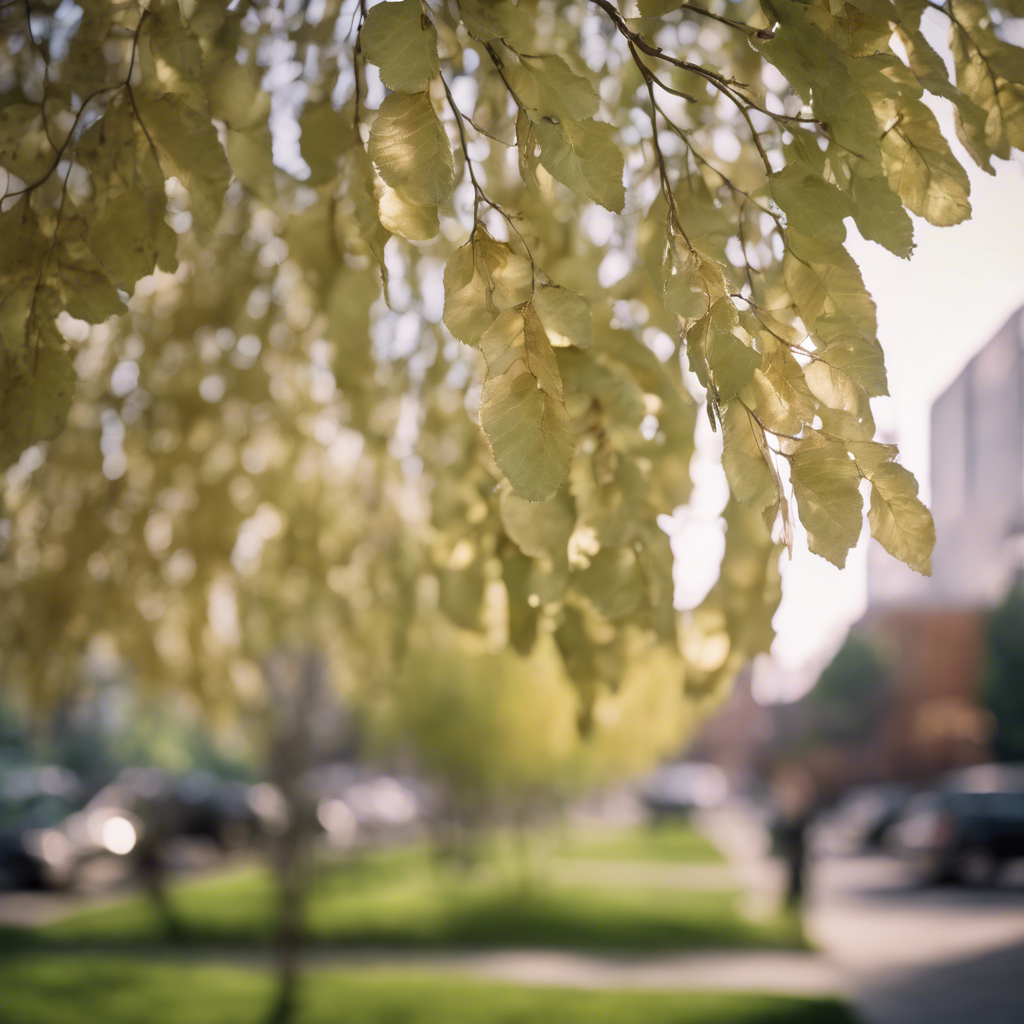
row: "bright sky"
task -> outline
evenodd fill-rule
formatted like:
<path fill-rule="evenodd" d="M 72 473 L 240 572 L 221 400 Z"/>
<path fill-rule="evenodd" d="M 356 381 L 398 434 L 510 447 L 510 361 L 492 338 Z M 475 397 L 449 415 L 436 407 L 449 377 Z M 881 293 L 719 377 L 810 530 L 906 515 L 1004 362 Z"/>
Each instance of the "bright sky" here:
<path fill-rule="evenodd" d="M 998 162 L 994 179 L 981 171 L 956 147 L 958 155 L 971 176 L 973 219 L 953 228 L 935 228 L 915 217 L 916 252 L 910 261 L 900 260 L 873 243 L 863 241 L 851 226 L 849 247 L 878 306 L 879 334 L 888 367 L 891 397 L 872 402 L 880 434 L 900 444 L 900 461 L 914 472 L 928 498 L 929 418 L 931 403 L 1024 300 L 1024 164 Z M 842 572 L 806 550 L 806 540 L 798 533 L 792 562 L 783 557 L 784 597 L 774 622 L 778 635 L 770 659 L 762 659 L 755 671 L 755 692 L 761 700 L 794 699 L 814 683 L 821 668 L 841 642 L 849 625 L 859 619 L 866 607 L 866 553 L 869 540 L 866 531 Z M 693 606 L 714 579 L 722 542 L 714 537 L 714 516 L 724 503 L 724 483 L 716 467 L 699 458 L 696 473 L 695 511 L 678 516 L 672 543 L 677 555 L 677 604 Z M 700 438 L 711 462 L 716 444 L 706 429 Z"/>

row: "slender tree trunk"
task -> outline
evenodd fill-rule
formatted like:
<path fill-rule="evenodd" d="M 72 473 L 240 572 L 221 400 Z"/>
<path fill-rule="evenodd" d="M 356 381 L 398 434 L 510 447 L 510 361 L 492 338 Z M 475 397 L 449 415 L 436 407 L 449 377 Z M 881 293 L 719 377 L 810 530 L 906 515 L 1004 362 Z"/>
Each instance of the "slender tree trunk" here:
<path fill-rule="evenodd" d="M 307 843 L 301 817 L 293 806 L 288 832 L 282 837 L 274 858 L 278 892 L 276 933 L 274 937 L 274 958 L 277 986 L 276 997 L 266 1024 L 285 1024 L 292 1019 L 296 1005 L 300 980 L 300 965 L 308 871 Z"/>
<path fill-rule="evenodd" d="M 168 892 L 165 866 L 159 849 L 151 849 L 143 852 L 136 862 L 138 876 L 143 889 L 149 898 L 159 918 L 165 938 L 173 943 L 183 939 L 183 929 Z"/>
<path fill-rule="evenodd" d="M 302 776 L 312 765 L 313 759 L 310 723 L 315 710 L 316 696 L 322 681 L 322 662 L 317 654 L 309 652 L 300 657 L 281 652 L 270 658 L 265 671 L 275 704 L 271 726 L 270 753 L 271 777 L 282 793 L 287 807 L 287 825 L 274 843 L 271 860 L 277 889 L 277 911 L 273 947 L 276 991 L 266 1024 L 287 1024 L 293 1019 L 300 989 L 305 900 L 310 874 L 309 810 L 301 787 Z"/>

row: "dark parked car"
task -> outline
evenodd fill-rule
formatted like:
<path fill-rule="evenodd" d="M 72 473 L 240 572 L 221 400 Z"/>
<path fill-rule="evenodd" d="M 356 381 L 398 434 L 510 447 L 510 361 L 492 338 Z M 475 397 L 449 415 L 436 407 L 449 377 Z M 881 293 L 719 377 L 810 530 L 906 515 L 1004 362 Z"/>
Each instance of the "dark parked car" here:
<path fill-rule="evenodd" d="M 819 822 L 819 841 L 823 841 L 827 849 L 835 853 L 866 853 L 882 850 L 888 842 L 890 829 L 904 814 L 913 795 L 909 786 L 893 783 L 881 783 L 859 786 L 847 791 L 833 808 Z"/>
<path fill-rule="evenodd" d="M 83 794 L 81 785 L 74 773 L 57 766 L 36 766 L 7 771 L 0 780 L 0 888 L 42 888 L 61 887 L 70 883 L 75 861 L 73 846 L 59 827 L 81 804 Z"/>
<path fill-rule="evenodd" d="M 1024 856 L 1024 766 L 984 765 L 946 775 L 934 791 L 921 794 L 911 800 L 904 815 L 892 830 L 893 844 L 897 851 L 911 859 L 927 879 L 968 884 L 991 884 L 1008 861 Z"/>

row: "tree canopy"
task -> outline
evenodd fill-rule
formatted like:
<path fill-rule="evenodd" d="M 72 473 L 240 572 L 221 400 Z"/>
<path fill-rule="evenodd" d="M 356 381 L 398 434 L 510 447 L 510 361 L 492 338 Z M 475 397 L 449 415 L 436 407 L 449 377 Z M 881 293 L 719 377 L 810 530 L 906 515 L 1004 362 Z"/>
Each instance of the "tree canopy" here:
<path fill-rule="evenodd" d="M 848 225 L 902 258 L 912 255 L 914 218 L 951 226 L 970 216 L 969 182 L 925 95 L 951 103 L 958 141 L 984 171 L 1024 146 L 1024 51 L 1004 40 L 1021 0 L 761 0 L 621 0 L 148 0 L 32 0 L 0 6 L 0 164 L 6 175 L 0 215 L 0 465 L 8 466 L 0 570 L 6 672 L 56 687 L 88 641 L 104 632 L 155 680 L 182 675 L 208 696 L 252 691 L 253 666 L 278 644 L 310 643 L 338 649 L 349 672 L 373 679 L 400 658 L 409 622 L 426 606 L 525 655 L 549 633 L 587 708 L 641 649 L 668 651 L 694 700 L 712 699 L 750 655 L 768 648 L 781 587 L 777 561 L 799 519 L 811 550 L 842 567 L 864 521 L 890 554 L 927 574 L 935 528 L 894 445 L 876 442 L 870 400 L 888 390 L 874 304 L 844 243 Z M 687 500 L 697 414 L 721 432 L 730 496 L 721 579 L 682 623 L 672 607 L 672 552 L 657 519 Z M 934 30 L 943 20 L 952 72 Z"/>

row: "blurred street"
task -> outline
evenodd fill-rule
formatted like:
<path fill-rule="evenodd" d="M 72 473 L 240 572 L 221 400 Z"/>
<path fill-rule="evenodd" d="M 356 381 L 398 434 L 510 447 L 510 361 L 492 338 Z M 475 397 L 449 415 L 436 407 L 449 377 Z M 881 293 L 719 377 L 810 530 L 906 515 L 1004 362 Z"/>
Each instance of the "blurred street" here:
<path fill-rule="evenodd" d="M 961 886 L 922 887 L 902 864 L 885 857 L 828 858 L 816 866 L 807 924 L 811 937 L 846 979 L 868 1024 L 1017 1024 L 1024 1019 L 1024 888 L 1017 878 L 996 888 L 973 888 Z"/>
<path fill-rule="evenodd" d="M 806 920 L 809 936 L 869 1024 L 1019 1024 L 1024 1018 L 1024 864 L 1016 863 L 997 887 L 924 886 L 905 863 L 889 856 L 842 856 L 823 855 L 813 862 Z M 778 866 L 767 857 L 768 838 L 756 811 L 746 805 L 733 804 L 704 818 L 703 827 L 729 856 L 750 894 L 752 913 L 772 906 L 782 885 Z"/>

